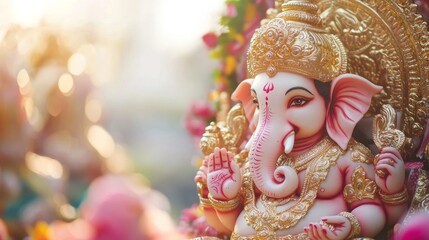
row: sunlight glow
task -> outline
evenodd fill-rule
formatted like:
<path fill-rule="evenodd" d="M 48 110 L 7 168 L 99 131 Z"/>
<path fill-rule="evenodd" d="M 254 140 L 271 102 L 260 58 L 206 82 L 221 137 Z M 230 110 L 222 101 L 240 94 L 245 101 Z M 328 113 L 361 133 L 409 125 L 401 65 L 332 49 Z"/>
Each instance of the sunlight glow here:
<path fill-rule="evenodd" d="M 10 2 L 11 6 L 12 18 L 12 22 L 20 24 L 26 26 L 35 26 L 40 22 L 47 11 L 52 4 L 58 2 L 62 2 L 55 0 L 40 0 L 36 1 L 32 0 L 14 0 Z"/>

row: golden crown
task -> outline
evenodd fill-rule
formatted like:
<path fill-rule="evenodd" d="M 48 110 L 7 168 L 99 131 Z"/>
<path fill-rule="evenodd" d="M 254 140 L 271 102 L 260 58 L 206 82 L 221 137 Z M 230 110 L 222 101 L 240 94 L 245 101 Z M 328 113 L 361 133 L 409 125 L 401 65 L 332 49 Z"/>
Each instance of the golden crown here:
<path fill-rule="evenodd" d="M 247 64 L 250 77 L 254 77 L 260 73 L 266 73 L 271 77 L 282 71 L 295 73 L 324 82 L 328 82 L 337 76 L 346 72 L 347 66 L 347 58 L 345 49 L 342 43 L 337 36 L 330 34 L 323 28 L 321 19 L 317 12 L 319 7 L 311 0 L 293 0 L 282 4 L 282 11 L 273 19 L 259 28 L 255 33 L 251 41 L 247 58 Z"/>

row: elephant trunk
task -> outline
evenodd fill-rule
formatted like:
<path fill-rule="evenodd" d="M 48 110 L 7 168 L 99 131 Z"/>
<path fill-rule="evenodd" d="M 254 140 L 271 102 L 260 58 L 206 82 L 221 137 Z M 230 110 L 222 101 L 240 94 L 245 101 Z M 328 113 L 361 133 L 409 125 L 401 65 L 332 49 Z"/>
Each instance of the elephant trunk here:
<path fill-rule="evenodd" d="M 295 134 L 291 127 L 286 136 L 280 132 L 276 134 L 270 131 L 270 126 L 262 124 L 264 125 L 258 127 L 251 140 L 249 154 L 250 172 L 253 180 L 258 189 L 268 197 L 279 198 L 283 198 L 289 196 L 296 191 L 298 184 L 298 177 L 296 171 L 290 167 L 286 166 L 276 166 L 277 161 L 283 152 L 288 153 L 293 149 Z"/>

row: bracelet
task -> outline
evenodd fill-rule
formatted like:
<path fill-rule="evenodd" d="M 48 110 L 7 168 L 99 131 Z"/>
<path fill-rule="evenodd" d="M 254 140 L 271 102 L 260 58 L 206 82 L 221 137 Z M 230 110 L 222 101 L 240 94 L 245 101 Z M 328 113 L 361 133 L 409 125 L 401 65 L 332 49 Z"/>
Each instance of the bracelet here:
<path fill-rule="evenodd" d="M 216 209 L 217 211 L 226 212 L 231 211 L 238 207 L 241 204 L 242 200 L 240 196 L 241 195 L 239 195 L 233 199 L 227 201 L 223 201 L 214 199 L 210 193 L 208 194 L 208 198 L 210 202 L 212 207 Z"/>
<path fill-rule="evenodd" d="M 357 218 L 352 213 L 348 212 L 341 212 L 339 215 L 344 217 L 348 219 L 350 221 L 351 225 L 351 230 L 347 237 L 344 239 L 351 239 L 358 236 L 359 235 L 361 231 L 361 227 L 359 223 Z"/>
<path fill-rule="evenodd" d="M 385 194 L 380 190 L 379 192 L 379 195 L 384 203 L 391 205 L 400 205 L 407 202 L 408 198 L 408 192 L 405 186 L 401 192 L 394 194 L 389 194 L 391 195 Z"/>
<path fill-rule="evenodd" d="M 200 202 L 200 206 L 203 208 L 211 208 L 213 207 L 209 199 L 207 198 L 202 197 L 200 194 L 198 194 Z"/>

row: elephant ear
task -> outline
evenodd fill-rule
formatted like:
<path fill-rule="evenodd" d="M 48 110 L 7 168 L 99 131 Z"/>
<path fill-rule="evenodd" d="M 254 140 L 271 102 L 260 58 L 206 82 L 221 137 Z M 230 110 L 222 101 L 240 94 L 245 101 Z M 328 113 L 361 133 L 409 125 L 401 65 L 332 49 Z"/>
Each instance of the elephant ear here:
<path fill-rule="evenodd" d="M 328 109 L 326 125 L 327 131 L 330 137 L 344 150 L 346 149 L 355 127 L 358 122 L 368 110 L 370 106 L 372 96 L 381 91 L 382 87 L 376 85 L 364 78 L 353 74 L 344 74 L 339 76 L 332 81 L 330 99 Z"/>
<path fill-rule="evenodd" d="M 253 132 L 256 127 L 255 121 L 256 122 L 257 121 L 257 117 L 255 116 L 256 106 L 253 102 L 253 98 L 251 95 L 251 86 L 253 82 L 253 79 L 246 79 L 241 82 L 231 96 L 232 100 L 236 101 L 240 101 L 242 103 L 245 113 L 246 117 L 250 124 L 250 130 Z"/>

